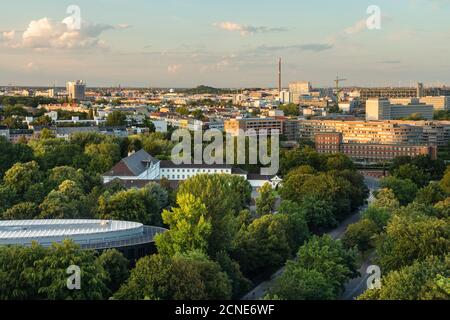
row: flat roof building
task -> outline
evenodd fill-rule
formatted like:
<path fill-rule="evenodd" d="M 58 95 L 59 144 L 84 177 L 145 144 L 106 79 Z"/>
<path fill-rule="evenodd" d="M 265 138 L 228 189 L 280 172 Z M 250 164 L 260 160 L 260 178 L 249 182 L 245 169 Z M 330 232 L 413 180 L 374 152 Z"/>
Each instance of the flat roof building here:
<path fill-rule="evenodd" d="M 432 120 L 434 114 L 433 105 L 429 105 L 417 103 L 403 104 L 393 104 L 387 99 L 381 98 L 379 99 L 370 99 L 366 101 L 366 120 L 370 121 L 385 120 L 392 120 L 403 119 L 409 117 L 413 115 L 417 115 L 424 119 L 428 120 Z"/>

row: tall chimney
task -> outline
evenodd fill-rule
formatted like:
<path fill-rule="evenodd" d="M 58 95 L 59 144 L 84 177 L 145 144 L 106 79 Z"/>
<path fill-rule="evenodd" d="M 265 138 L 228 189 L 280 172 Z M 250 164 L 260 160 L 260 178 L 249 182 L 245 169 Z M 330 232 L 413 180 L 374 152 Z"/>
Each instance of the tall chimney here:
<path fill-rule="evenodd" d="M 282 60 L 283 59 L 279 58 L 278 75 L 278 88 L 279 94 L 281 94 L 282 88 Z"/>

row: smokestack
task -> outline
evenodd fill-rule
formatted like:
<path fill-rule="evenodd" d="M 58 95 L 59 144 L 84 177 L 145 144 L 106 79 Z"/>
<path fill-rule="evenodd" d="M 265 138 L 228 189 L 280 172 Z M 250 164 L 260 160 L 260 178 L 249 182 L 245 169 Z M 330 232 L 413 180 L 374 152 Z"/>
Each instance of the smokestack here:
<path fill-rule="evenodd" d="M 278 88 L 279 94 L 281 94 L 282 88 L 282 60 L 283 59 L 279 58 L 278 75 Z"/>

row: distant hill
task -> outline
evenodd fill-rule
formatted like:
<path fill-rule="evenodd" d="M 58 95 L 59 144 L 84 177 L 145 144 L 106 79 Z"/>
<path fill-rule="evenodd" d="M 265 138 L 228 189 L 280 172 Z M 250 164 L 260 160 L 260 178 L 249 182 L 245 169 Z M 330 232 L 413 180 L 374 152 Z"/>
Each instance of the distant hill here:
<path fill-rule="evenodd" d="M 234 90 L 226 89 L 221 89 L 203 85 L 200 85 L 195 88 L 185 89 L 179 91 L 188 94 L 224 94 L 228 93 L 235 92 Z"/>

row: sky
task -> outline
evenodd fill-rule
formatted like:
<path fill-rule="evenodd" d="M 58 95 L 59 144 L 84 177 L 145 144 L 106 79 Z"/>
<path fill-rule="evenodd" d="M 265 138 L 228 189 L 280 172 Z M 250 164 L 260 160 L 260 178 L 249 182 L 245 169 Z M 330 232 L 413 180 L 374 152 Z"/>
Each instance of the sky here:
<path fill-rule="evenodd" d="M 450 0 L 272 0 L 23 0 L 3 0 L 0 6 L 0 85 L 63 86 L 68 80 L 83 79 L 91 86 L 156 87 L 192 87 L 203 84 L 218 87 L 275 87 L 277 83 L 277 59 L 283 58 L 283 83 L 285 87 L 290 81 L 307 80 L 315 87 L 332 86 L 336 75 L 347 79 L 345 85 L 378 86 L 405 86 L 420 81 L 428 85 L 450 85 Z"/>

